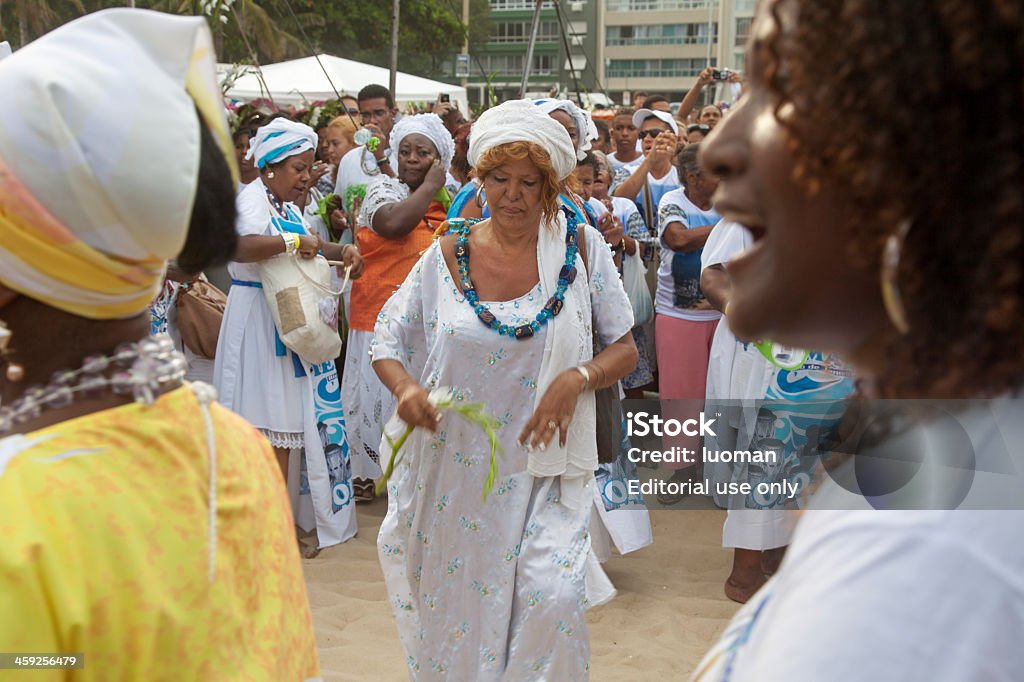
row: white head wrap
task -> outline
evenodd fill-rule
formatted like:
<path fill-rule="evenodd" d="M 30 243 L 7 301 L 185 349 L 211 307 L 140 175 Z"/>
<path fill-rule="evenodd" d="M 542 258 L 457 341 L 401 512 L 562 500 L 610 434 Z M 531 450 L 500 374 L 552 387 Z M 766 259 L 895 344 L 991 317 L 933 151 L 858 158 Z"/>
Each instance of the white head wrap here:
<path fill-rule="evenodd" d="M 558 110 L 562 110 L 569 114 L 576 126 L 578 142 L 576 146 L 577 160 L 582 161 L 591 147 L 591 141 L 597 138 L 597 130 L 590 117 L 589 113 L 578 107 L 573 101 L 550 98 L 534 100 L 534 104 L 546 115 Z"/>
<path fill-rule="evenodd" d="M 587 126 L 584 144 L 581 148 L 584 154 L 592 149 L 592 142 L 598 139 L 599 135 L 597 127 L 592 118 L 591 112 L 586 110 L 581 110 L 586 118 Z"/>
<path fill-rule="evenodd" d="M 67 312 L 95 319 L 127 317 L 145 311 L 159 289 L 166 260 L 180 254 L 192 215 L 200 162 L 200 124 L 208 127 L 237 182 L 237 166 L 215 71 L 215 52 L 205 19 L 122 8 L 92 13 L 50 32 L 0 62 L 0 87 L 5 105 L 0 134 L 0 282 L 21 293 Z M 154 158 L 159 159 L 160 173 L 150 173 Z"/>
<path fill-rule="evenodd" d="M 250 148 L 246 157 L 254 159 L 256 166 L 261 169 L 270 164 L 278 163 L 289 157 L 317 148 L 318 139 L 314 130 L 306 125 L 281 117 L 273 120 L 266 125 L 259 128 L 250 143 Z"/>
<path fill-rule="evenodd" d="M 531 142 L 540 146 L 548 153 L 559 180 L 563 180 L 574 172 L 578 160 L 569 134 L 563 126 L 543 112 L 528 99 L 507 101 L 484 112 L 473 125 L 470 134 L 469 159 L 472 166 L 476 167 L 482 154 L 493 147 L 514 142 Z"/>
<path fill-rule="evenodd" d="M 402 117 L 393 127 L 389 139 L 390 147 L 396 154 L 403 138 L 410 134 L 421 134 L 428 138 L 434 145 L 439 154 L 442 167 L 447 171 L 451 164 L 454 154 L 454 142 L 451 135 L 444 125 L 440 117 L 432 113 L 428 113 Z"/>

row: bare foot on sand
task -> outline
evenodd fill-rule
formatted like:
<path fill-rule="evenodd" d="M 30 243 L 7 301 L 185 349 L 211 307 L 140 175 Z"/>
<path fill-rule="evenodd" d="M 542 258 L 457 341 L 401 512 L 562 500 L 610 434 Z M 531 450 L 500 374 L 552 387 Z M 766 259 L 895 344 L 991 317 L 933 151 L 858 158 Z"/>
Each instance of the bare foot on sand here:
<path fill-rule="evenodd" d="M 762 569 L 762 552 L 758 550 L 735 549 L 732 572 L 726 581 L 724 587 L 725 595 L 730 599 L 739 603 L 746 603 L 755 592 L 767 581 Z"/>
<path fill-rule="evenodd" d="M 750 583 L 743 583 L 736 581 L 731 577 L 725 582 L 724 589 L 725 595 L 731 600 L 743 604 L 747 602 L 760 588 L 766 581 L 763 575 L 759 574 L 756 578 L 755 576 Z"/>

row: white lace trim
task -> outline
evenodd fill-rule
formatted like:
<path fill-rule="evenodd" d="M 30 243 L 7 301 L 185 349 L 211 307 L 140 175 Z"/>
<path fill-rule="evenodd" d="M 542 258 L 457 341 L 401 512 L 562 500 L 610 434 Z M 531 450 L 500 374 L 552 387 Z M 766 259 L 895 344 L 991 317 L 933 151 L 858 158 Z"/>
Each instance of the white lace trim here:
<path fill-rule="evenodd" d="M 266 429 L 258 429 L 270 442 L 273 447 L 278 448 L 302 448 L 304 445 L 304 438 L 303 433 L 277 432 Z"/>
<path fill-rule="evenodd" d="M 378 209 L 386 205 L 403 201 L 410 197 L 410 191 L 407 185 L 389 176 L 385 177 L 367 186 L 366 194 L 361 206 L 357 222 L 360 226 L 372 227 L 374 217 Z"/>

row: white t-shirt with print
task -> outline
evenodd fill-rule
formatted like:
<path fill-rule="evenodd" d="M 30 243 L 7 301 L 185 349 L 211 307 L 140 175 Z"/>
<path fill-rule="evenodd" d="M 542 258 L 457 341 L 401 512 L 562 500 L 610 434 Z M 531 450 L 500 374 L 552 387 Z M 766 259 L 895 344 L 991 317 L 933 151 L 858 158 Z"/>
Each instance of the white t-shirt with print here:
<path fill-rule="evenodd" d="M 626 166 L 631 166 L 635 169 L 642 162 L 644 157 L 642 153 L 633 160 L 628 162 L 619 160 L 614 152 L 607 155 L 608 160 L 611 162 L 613 170 Z"/>
<path fill-rule="evenodd" d="M 677 253 L 668 247 L 664 240 L 664 233 L 667 226 L 673 223 L 680 223 L 687 229 L 716 225 L 721 218 L 714 209 L 704 210 L 692 204 L 681 187 L 666 194 L 659 201 L 659 227 L 658 232 L 661 249 L 655 305 L 656 313 L 690 321 L 712 321 L 721 318 L 721 313 L 714 309 L 692 310 L 693 303 L 704 298 L 699 286 L 702 248 L 681 255 L 688 267 L 684 270 L 687 276 L 680 278 L 673 275 L 673 262 Z"/>
<path fill-rule="evenodd" d="M 643 154 L 634 160 L 629 162 L 620 162 L 616 165 L 616 161 L 612 161 L 613 165 L 609 190 L 611 192 L 631 176 L 641 165 L 644 159 Z M 608 160 L 612 160 L 610 156 Z"/>

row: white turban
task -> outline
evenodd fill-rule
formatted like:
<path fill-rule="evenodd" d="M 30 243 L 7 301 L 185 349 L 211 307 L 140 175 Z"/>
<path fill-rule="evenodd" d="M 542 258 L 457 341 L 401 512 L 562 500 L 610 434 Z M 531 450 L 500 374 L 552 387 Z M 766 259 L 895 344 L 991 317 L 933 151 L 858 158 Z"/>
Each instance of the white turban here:
<path fill-rule="evenodd" d="M 577 163 L 576 151 L 568 133 L 563 126 L 543 112 L 528 99 L 507 101 L 484 112 L 472 126 L 470 134 L 469 159 L 471 164 L 476 167 L 483 153 L 494 147 L 515 142 L 531 142 L 538 145 L 547 152 L 559 180 L 563 180 L 575 171 Z"/>
<path fill-rule="evenodd" d="M 396 154 L 403 138 L 410 134 L 421 134 L 428 138 L 434 145 L 440 157 L 442 167 L 447 171 L 450 167 L 454 154 L 454 142 L 450 133 L 444 125 L 440 117 L 432 113 L 421 114 L 402 117 L 393 127 L 389 139 L 390 147 Z"/>
<path fill-rule="evenodd" d="M 178 255 L 184 244 L 194 204 L 200 161 L 200 125 L 207 126 L 237 180 L 237 166 L 215 71 L 215 54 L 207 23 L 200 17 L 183 17 L 155 12 L 122 8 L 93 13 L 58 28 L 0 61 L 0 92 L 4 93 L 3 123 L 0 127 L 0 282 L 25 295 L 65 311 L 95 319 L 124 318 L 145 311 L 160 287 L 166 260 Z M 156 158 L 161 172 L 152 173 Z"/>
<path fill-rule="evenodd" d="M 317 148 L 318 138 L 314 130 L 306 125 L 281 117 L 259 128 L 250 143 L 250 148 L 246 157 L 254 159 L 256 166 L 261 169 L 270 164 L 278 163 L 289 157 Z"/>
<path fill-rule="evenodd" d="M 591 147 L 591 141 L 597 138 L 597 130 L 590 117 L 589 113 L 578 107 L 573 101 L 550 98 L 534 100 L 534 104 L 546 115 L 550 115 L 553 111 L 562 110 L 569 114 L 573 120 L 577 131 L 577 139 L 576 152 L 578 161 L 582 161 Z"/>

